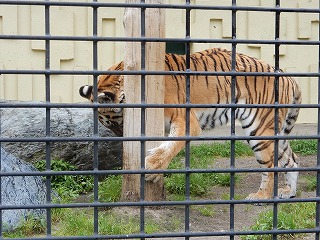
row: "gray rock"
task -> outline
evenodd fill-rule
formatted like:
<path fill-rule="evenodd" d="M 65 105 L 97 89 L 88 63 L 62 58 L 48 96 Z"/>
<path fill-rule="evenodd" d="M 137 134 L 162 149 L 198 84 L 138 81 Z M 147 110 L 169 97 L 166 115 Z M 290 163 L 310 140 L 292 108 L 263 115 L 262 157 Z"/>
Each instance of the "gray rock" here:
<path fill-rule="evenodd" d="M 46 110 L 41 108 L 1 108 L 1 100 L 0 103 L 0 115 L 1 137 L 10 138 L 41 138 L 45 137 L 46 125 Z M 54 137 L 86 137 L 93 136 L 93 112 L 91 108 L 83 109 L 61 108 L 55 108 L 50 110 L 50 134 Z M 93 170 L 93 142 L 56 142 L 51 144 L 50 151 L 51 155 L 51 159 L 62 159 L 76 166 L 78 170 Z M 45 159 L 46 149 L 46 144 L 43 142 L 3 142 L 2 147 L 15 156 L 28 162 L 34 163 L 36 161 Z M 113 141 L 100 141 L 98 145 L 99 170 L 111 169 L 122 166 L 122 143 Z M 112 131 L 99 124 L 99 136 L 105 137 L 114 136 Z M 14 107 L 14 101 L 5 101 L 13 104 Z"/>
<path fill-rule="evenodd" d="M 3 176 L 1 179 L 1 204 L 5 206 L 6 205 L 22 206 L 29 205 L 35 205 L 44 204 L 46 201 L 46 188 L 40 176 Z M 45 209 L 13 209 L 11 210 L 2 210 L 3 231 L 8 231 L 14 229 L 23 223 L 25 219 L 30 217 L 38 219 L 44 219 Z M 0 148 L 1 154 L 1 172 L 31 172 L 37 170 L 32 165 L 21 160 L 8 153 L 2 148 Z"/>

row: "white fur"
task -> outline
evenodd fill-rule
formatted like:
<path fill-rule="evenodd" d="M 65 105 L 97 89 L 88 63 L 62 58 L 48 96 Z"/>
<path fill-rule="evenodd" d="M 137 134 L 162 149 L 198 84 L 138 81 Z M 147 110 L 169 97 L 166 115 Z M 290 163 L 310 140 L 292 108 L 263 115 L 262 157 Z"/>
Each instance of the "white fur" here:
<path fill-rule="evenodd" d="M 88 95 L 89 86 L 87 85 L 83 87 L 83 93 L 85 96 Z"/>

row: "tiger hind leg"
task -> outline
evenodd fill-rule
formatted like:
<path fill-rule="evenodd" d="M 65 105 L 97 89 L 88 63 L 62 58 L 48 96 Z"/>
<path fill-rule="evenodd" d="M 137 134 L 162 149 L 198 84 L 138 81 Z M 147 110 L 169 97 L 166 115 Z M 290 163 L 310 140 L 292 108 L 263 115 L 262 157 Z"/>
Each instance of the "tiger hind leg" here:
<path fill-rule="evenodd" d="M 274 145 L 273 141 L 269 140 L 264 140 L 260 141 L 254 140 L 253 141 L 249 141 L 249 142 L 258 162 L 262 168 L 273 168 L 274 166 L 273 156 L 274 150 Z M 262 174 L 261 183 L 259 189 L 256 193 L 250 193 L 246 199 L 252 200 L 259 199 L 268 199 L 272 197 L 273 196 L 274 178 L 274 173 L 272 172 L 263 172 Z"/>
<path fill-rule="evenodd" d="M 274 168 L 274 142 L 270 140 L 271 141 L 262 141 L 258 142 L 254 141 L 254 144 L 251 142 L 252 149 L 254 150 L 257 160 L 263 168 Z M 255 199 L 267 199 L 273 197 L 274 181 L 274 172 L 263 172 L 260 186 L 258 192 L 249 194 L 246 199 L 254 200 Z M 279 141 L 278 163 L 279 167 L 288 168 L 298 168 L 297 156 L 292 151 L 288 142 L 284 140 Z M 278 198 L 290 198 L 296 195 L 297 188 L 298 172 L 296 171 L 289 171 L 285 173 L 285 186 L 278 189 Z"/>
<path fill-rule="evenodd" d="M 295 153 L 292 151 L 288 141 L 284 140 L 280 141 L 279 142 L 279 166 L 285 168 L 296 168 L 299 166 L 298 163 L 298 159 Z M 285 185 L 283 188 L 279 188 L 278 191 L 278 197 L 281 198 L 291 198 L 296 196 L 297 186 L 298 176 L 299 172 L 297 171 L 287 171 L 289 172 L 285 172 Z"/>

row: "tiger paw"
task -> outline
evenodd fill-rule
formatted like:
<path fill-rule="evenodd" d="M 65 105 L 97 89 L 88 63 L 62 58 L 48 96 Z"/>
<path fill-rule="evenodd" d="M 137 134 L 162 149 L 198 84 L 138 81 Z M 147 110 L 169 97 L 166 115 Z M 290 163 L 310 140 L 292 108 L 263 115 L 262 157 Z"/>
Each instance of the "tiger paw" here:
<path fill-rule="evenodd" d="M 266 194 L 260 191 L 256 192 L 258 193 L 253 193 L 249 194 L 246 198 L 246 200 L 257 200 L 261 199 L 261 200 L 265 199 L 269 199 L 271 197 Z M 257 205 L 260 206 L 264 204 L 262 203 L 256 203 L 253 205 Z"/>
<path fill-rule="evenodd" d="M 279 188 L 278 191 L 278 197 L 282 199 L 286 199 L 295 197 L 296 195 L 296 191 L 292 190 L 289 186 L 285 186 L 284 188 Z"/>
<path fill-rule="evenodd" d="M 146 170 L 162 170 L 167 168 L 167 165 L 163 163 L 165 162 L 161 160 L 152 156 L 147 156 L 145 160 L 146 166 Z M 150 174 L 146 174 L 145 180 L 147 181 L 151 181 L 155 182 L 159 181 L 161 177 L 163 174 L 152 173 Z"/>
<path fill-rule="evenodd" d="M 146 174 L 145 180 L 147 181 L 151 181 L 155 183 L 159 181 L 161 179 L 161 175 L 163 174 Z"/>

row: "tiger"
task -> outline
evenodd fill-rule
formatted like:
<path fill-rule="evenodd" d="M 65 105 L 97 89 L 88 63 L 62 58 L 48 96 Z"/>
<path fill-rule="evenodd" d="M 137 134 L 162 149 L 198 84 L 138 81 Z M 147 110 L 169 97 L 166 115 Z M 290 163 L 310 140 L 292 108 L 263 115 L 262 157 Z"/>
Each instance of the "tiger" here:
<path fill-rule="evenodd" d="M 260 73 L 262 74 L 240 74 L 235 77 L 235 93 L 233 102 L 242 106 L 234 109 L 234 118 L 239 121 L 246 136 L 259 137 L 247 140 L 260 166 L 268 169 L 274 167 L 274 156 L 275 144 L 274 140 L 259 138 L 260 136 L 275 136 L 275 107 L 251 107 L 260 104 L 276 104 L 292 104 L 291 107 L 278 108 L 278 120 L 277 135 L 285 136 L 290 133 L 296 122 L 299 112 L 299 105 L 301 101 L 301 91 L 299 85 L 293 78 L 281 75 L 278 76 L 278 99 L 276 99 L 275 90 L 276 77 L 272 74 L 263 74 L 277 72 L 276 68 L 256 58 L 240 53 L 235 53 L 235 72 Z M 195 104 L 220 104 L 225 107 L 191 108 L 189 112 L 189 136 L 198 136 L 202 131 L 210 130 L 228 123 L 231 118 L 231 109 L 225 105 L 232 103 L 232 95 L 231 91 L 232 77 L 225 74 L 220 75 L 200 74 L 190 74 L 190 103 Z M 189 70 L 193 71 L 218 72 L 230 72 L 232 68 L 232 51 L 219 48 L 213 48 L 190 54 Z M 278 189 L 278 198 L 291 198 L 296 196 L 298 176 L 298 171 L 288 171 L 298 167 L 298 157 L 292 150 L 287 139 L 278 139 L 278 163 L 280 167 L 289 168 L 285 173 L 284 187 Z M 119 75 L 103 75 L 99 76 L 97 87 L 98 94 L 97 98 L 99 103 L 125 103 L 124 82 L 124 76 L 120 74 L 124 69 L 124 62 L 122 61 L 108 69 L 114 71 L 119 71 Z M 145 169 L 150 170 L 162 170 L 167 169 L 170 162 L 185 146 L 185 141 L 173 141 L 163 141 L 159 146 L 149 150 L 145 160 Z M 186 104 L 186 75 L 174 74 L 165 76 L 164 104 Z M 181 137 L 186 135 L 186 108 L 164 108 L 165 124 L 169 125 L 169 137 Z M 99 119 L 102 124 L 114 131 L 116 135 L 122 136 L 123 118 L 123 108 L 98 108 Z M 274 171 L 263 172 L 260 186 L 257 192 L 249 194 L 246 199 L 252 200 L 273 198 L 274 192 Z M 166 52 L 165 59 L 165 71 L 187 71 L 186 60 L 186 55 L 180 55 Z M 79 92 L 81 96 L 93 102 L 93 85 L 80 86 Z M 146 181 L 152 181 L 157 182 L 160 178 L 161 174 L 146 174 Z M 250 107 L 244 107 L 247 103 Z"/>

